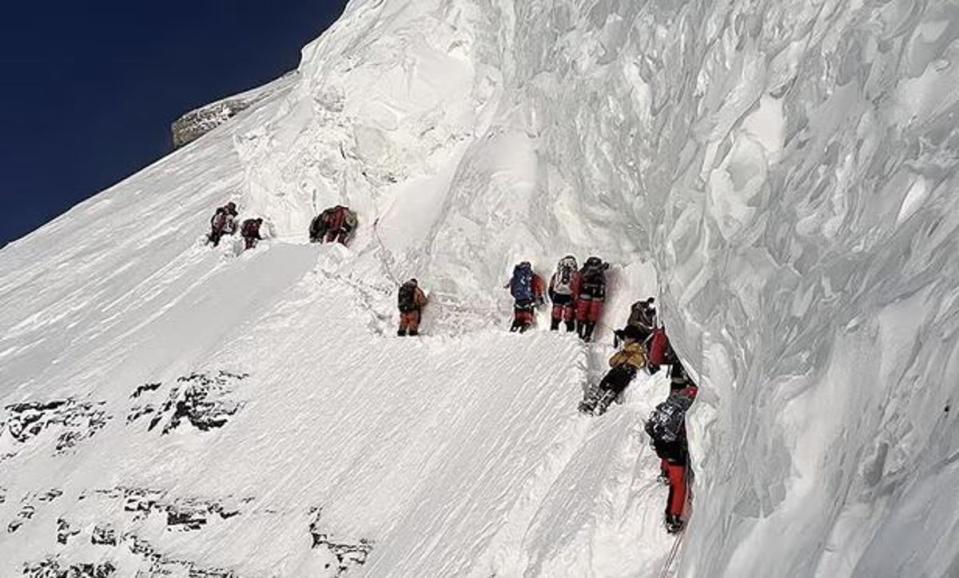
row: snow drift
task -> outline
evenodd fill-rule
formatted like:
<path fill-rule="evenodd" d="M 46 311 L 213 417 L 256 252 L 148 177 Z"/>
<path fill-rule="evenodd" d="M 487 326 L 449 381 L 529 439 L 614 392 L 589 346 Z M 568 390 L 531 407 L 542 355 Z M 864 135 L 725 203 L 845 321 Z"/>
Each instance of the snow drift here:
<path fill-rule="evenodd" d="M 248 576 L 352 575 L 647 576 L 660 572 L 671 544 L 659 526 L 664 497 L 640 421 L 667 389 L 660 380 L 635 383 L 626 404 L 591 422 L 573 414 L 583 381 L 600 373 L 607 347 L 582 345 L 558 335 L 503 335 L 510 302 L 502 286 L 514 261 L 529 259 L 544 273 L 565 253 L 600 255 L 614 264 L 604 336 L 635 299 L 658 292 L 674 343 L 703 388 L 690 418 L 696 501 L 677 569 L 682 576 L 946 576 L 959 574 L 959 529 L 954 489 L 959 483 L 959 437 L 952 400 L 959 368 L 956 180 L 959 7 L 950 2 L 662 2 L 658 1 L 354 0 L 331 30 L 305 49 L 296 79 L 214 131 L 0 252 L 0 395 L 4 405 L 0 479 L 1 574 L 106 563 L 123 575 L 171 572 Z M 211 209 L 232 197 L 247 215 L 268 218 L 273 239 L 240 257 L 199 246 Z M 423 340 L 391 340 L 396 281 L 414 274 L 433 291 Z M 359 211 L 361 228 L 349 251 L 306 244 L 309 219 L 336 202 Z"/>

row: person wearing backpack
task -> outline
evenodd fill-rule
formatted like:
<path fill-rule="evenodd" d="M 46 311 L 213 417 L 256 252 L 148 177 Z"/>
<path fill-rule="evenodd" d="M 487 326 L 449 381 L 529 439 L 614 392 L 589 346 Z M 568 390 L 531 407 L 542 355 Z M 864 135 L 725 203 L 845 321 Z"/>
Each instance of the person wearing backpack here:
<path fill-rule="evenodd" d="M 244 221 L 241 228 L 241 234 L 245 242 L 245 249 L 247 250 L 255 248 L 258 241 L 262 239 L 260 232 L 260 228 L 263 222 L 263 218 L 253 218 Z"/>
<path fill-rule="evenodd" d="M 632 305 L 629 317 L 627 321 L 626 327 L 634 327 L 640 331 L 641 335 L 641 341 L 645 342 L 653 332 L 657 324 L 657 316 L 653 297 L 649 297 L 648 299 L 636 302 Z M 618 346 L 618 341 L 622 340 L 622 334 L 624 330 L 619 330 L 614 333 L 614 346 Z"/>
<path fill-rule="evenodd" d="M 610 369 L 597 386 L 590 386 L 584 394 L 584 398 L 578 408 L 580 412 L 596 415 L 602 415 L 608 407 L 629 385 L 639 371 L 645 367 L 646 363 L 645 350 L 639 338 L 639 333 L 635 328 L 627 327 L 623 332 L 624 345 L 623 349 L 615 353 L 609 360 Z"/>
<path fill-rule="evenodd" d="M 685 423 L 685 415 L 698 393 L 698 388 L 689 380 L 687 385 L 681 389 L 674 389 L 668 398 L 654 409 L 645 425 L 645 429 L 651 440 L 653 447 L 661 461 L 661 471 L 669 486 L 669 491 L 665 513 L 665 525 L 669 533 L 676 533 L 682 530 L 685 524 L 684 516 L 686 507 L 688 490 L 688 450 Z"/>
<path fill-rule="evenodd" d="M 398 294 L 398 308 L 400 312 L 400 320 L 398 332 L 398 336 L 417 336 L 423 307 L 427 304 L 428 300 L 423 291 L 419 288 L 417 279 L 412 278 L 400 287 Z"/>
<path fill-rule="evenodd" d="M 326 209 L 311 222 L 309 233 L 311 242 L 318 243 L 327 243 L 338 242 L 345 246 L 352 237 L 358 222 L 356 213 L 345 206 L 339 205 Z"/>
<path fill-rule="evenodd" d="M 535 320 L 534 307 L 544 304 L 544 283 L 542 278 L 533 271 L 531 264 L 527 261 L 523 261 L 514 267 L 513 275 L 507 285 L 514 300 L 514 319 L 509 331 L 523 333 L 531 327 Z"/>
<path fill-rule="evenodd" d="M 576 302 L 575 297 L 578 291 L 580 276 L 576 259 L 571 255 L 567 255 L 557 263 L 557 268 L 549 281 L 548 294 L 552 305 L 550 330 L 557 331 L 561 321 L 565 322 L 567 332 L 575 331 L 575 310 Z"/>
<path fill-rule="evenodd" d="M 217 247 L 223 235 L 233 235 L 236 231 L 237 227 L 236 218 L 238 214 L 235 202 L 228 202 L 225 206 L 217 208 L 210 222 L 211 226 L 211 231 L 208 235 L 208 242 Z"/>
<path fill-rule="evenodd" d="M 597 257 L 593 256 L 588 258 L 580 272 L 580 277 L 576 299 L 576 310 L 577 330 L 580 337 L 587 342 L 591 340 L 596 324 L 601 317 L 606 296 L 606 285 L 605 272 L 610 266 Z"/>

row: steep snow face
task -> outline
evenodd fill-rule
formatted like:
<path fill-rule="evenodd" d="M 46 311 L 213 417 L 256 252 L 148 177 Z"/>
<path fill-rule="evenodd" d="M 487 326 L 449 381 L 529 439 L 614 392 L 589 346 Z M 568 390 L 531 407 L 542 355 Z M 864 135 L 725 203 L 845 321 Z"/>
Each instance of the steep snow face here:
<path fill-rule="evenodd" d="M 944 576 L 959 573 L 959 527 L 953 489 L 959 484 L 959 434 L 952 407 L 958 367 L 956 187 L 959 6 L 951 2 L 681 2 L 610 0 L 355 0 L 328 33 L 307 47 L 294 85 L 265 99 L 223 127 L 0 252 L 0 358 L 4 403 L 63 401 L 62 405 L 9 407 L 3 417 L 23 441 L 4 433 L 1 516 L 21 521 L 0 546 L 6 571 L 59 553 L 61 562 L 110 559 L 124 569 L 225 568 L 243 575 L 311 575 L 339 569 L 372 575 L 643 576 L 660 572 L 669 546 L 658 526 L 663 497 L 639 421 L 665 392 L 663 382 L 636 384 L 629 402 L 593 424 L 572 415 L 581 381 L 597 375 L 606 349 L 535 334 L 519 340 L 499 333 L 510 306 L 502 285 L 516 259 L 530 259 L 544 273 L 565 253 L 601 256 L 613 263 L 604 337 L 634 299 L 658 292 L 674 344 L 704 388 L 690 418 L 696 501 L 677 569 L 684 576 Z M 246 216 L 265 216 L 273 238 L 239 260 L 195 246 L 212 206 L 235 195 Z M 384 340 L 392 330 L 395 282 L 413 274 L 434 289 L 422 344 Z M 350 251 L 306 246 L 307 223 L 323 208 L 339 202 L 357 208 L 362 224 Z M 122 556 L 87 544 L 101 522 L 117 528 Z M 191 514 L 205 517 L 199 534 L 180 534 Z M 66 546 L 55 541 L 60 518 L 65 524 Z"/>
<path fill-rule="evenodd" d="M 297 195 L 296 215 L 340 199 L 363 207 L 370 220 L 379 219 L 380 254 L 400 274 L 428 269 L 441 290 L 487 309 L 511 262 L 525 257 L 547 265 L 566 252 L 600 254 L 618 265 L 615 308 L 659 286 L 676 346 L 707 387 L 692 427 L 698 471 L 697 516 L 685 548 L 683 568 L 688 575 L 756 575 L 773 556 L 784 575 L 954 574 L 959 545 L 954 515 L 922 516 L 922 531 L 909 522 L 920 512 L 941 510 L 936 490 L 955 483 L 959 432 L 949 411 L 957 375 L 955 226 L 957 71 L 959 8 L 952 2 L 605 2 L 354 2 L 336 28 L 304 51 L 302 99 L 275 123 L 300 127 L 247 157 L 254 198 Z"/>

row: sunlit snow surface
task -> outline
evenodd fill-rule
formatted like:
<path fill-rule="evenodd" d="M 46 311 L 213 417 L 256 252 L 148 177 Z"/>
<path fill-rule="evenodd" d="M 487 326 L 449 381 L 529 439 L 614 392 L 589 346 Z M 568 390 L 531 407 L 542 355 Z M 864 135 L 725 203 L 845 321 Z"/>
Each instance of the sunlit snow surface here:
<path fill-rule="evenodd" d="M 231 570 L 240 576 L 334 576 L 341 561 L 349 576 L 658 576 L 672 542 L 660 526 L 665 497 L 640 421 L 667 390 L 660 378 L 635 383 L 626 404 L 593 421 L 574 413 L 581 384 L 601 373 L 607 346 L 588 348 L 561 335 L 505 335 L 510 300 L 502 286 L 514 261 L 529 258 L 544 275 L 562 254 L 599 255 L 614 263 L 603 341 L 634 299 L 657 292 L 676 347 L 704 387 L 690 417 L 696 504 L 675 568 L 681 576 L 959 576 L 959 435 L 954 398 L 959 377 L 957 223 L 959 4 L 954 2 L 531 0 L 355 0 L 329 32 L 306 48 L 297 82 L 215 131 L 0 252 L 0 402 L 64 402 L 46 411 L 4 408 L 0 453 L 0 575 L 19 575 L 25 562 L 112 563 L 123 576 Z M 199 246 L 212 209 L 229 198 L 272 223 L 273 238 L 244 256 Z M 422 340 L 392 339 L 396 280 L 413 275 L 433 291 Z M 351 250 L 306 245 L 309 218 L 336 202 L 357 208 L 362 224 Z M 164 403 L 205 378 L 215 425 L 203 431 Z M 117 546 L 90 543 L 99 526 L 115 529 Z"/>

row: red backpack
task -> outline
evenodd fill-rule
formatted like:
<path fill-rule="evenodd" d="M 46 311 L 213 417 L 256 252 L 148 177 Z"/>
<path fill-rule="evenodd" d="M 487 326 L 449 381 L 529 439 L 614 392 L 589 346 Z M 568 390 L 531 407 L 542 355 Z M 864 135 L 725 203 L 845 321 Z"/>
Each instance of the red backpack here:
<path fill-rule="evenodd" d="M 655 366 L 671 364 L 670 357 L 670 346 L 668 337 L 666 334 L 664 327 L 657 327 L 652 333 L 648 350 L 648 360 L 650 364 Z"/>

